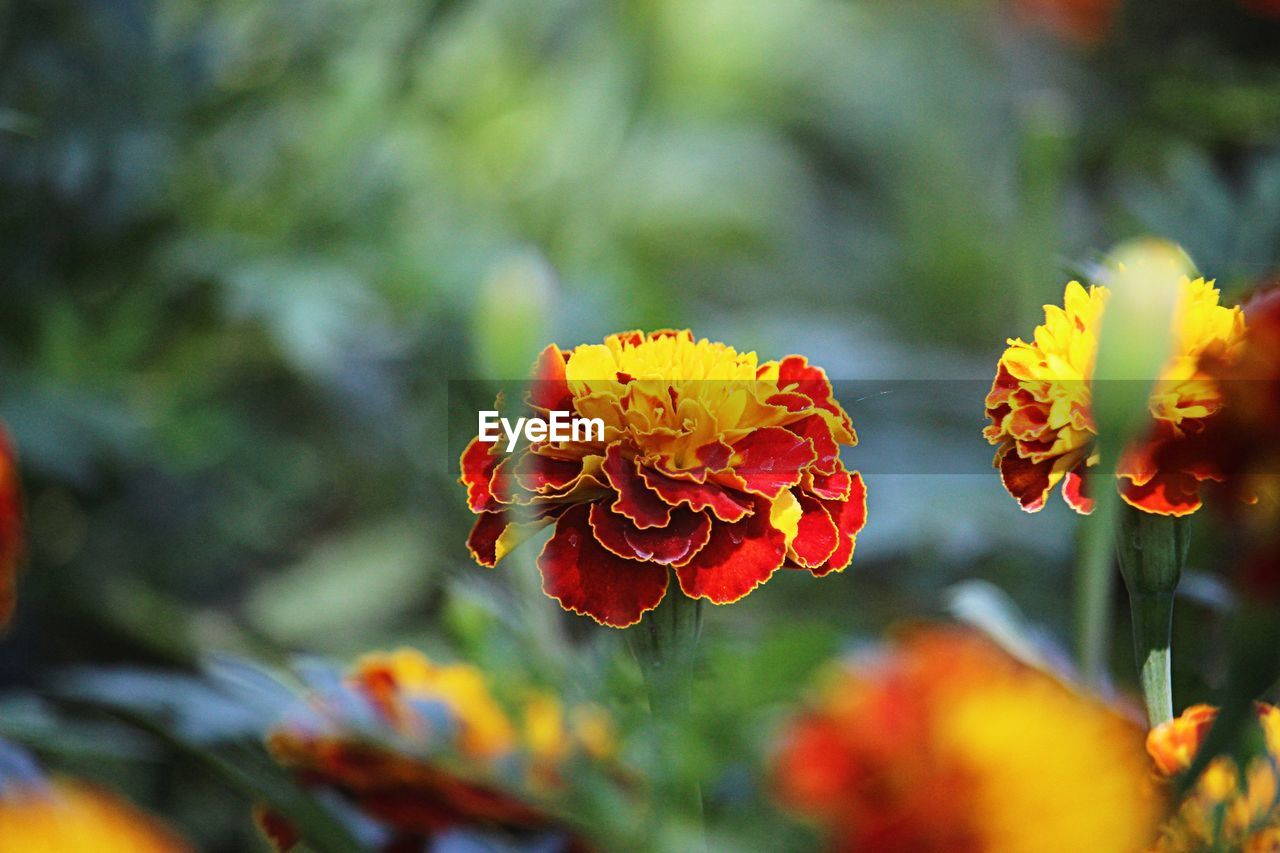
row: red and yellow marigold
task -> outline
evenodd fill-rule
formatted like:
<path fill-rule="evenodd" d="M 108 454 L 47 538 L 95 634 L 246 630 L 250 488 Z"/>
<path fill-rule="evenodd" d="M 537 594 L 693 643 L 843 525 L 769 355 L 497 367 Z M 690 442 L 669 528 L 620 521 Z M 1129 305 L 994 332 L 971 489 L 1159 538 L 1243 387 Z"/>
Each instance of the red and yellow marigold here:
<path fill-rule="evenodd" d="M 1097 428 L 1091 412 L 1093 376 L 1100 328 L 1110 291 L 1102 286 L 1085 287 L 1074 281 L 1067 285 L 1063 307 L 1045 305 L 1045 323 L 1037 327 L 1031 342 L 1012 338 L 1000 359 L 992 388 L 985 401 L 989 424 L 983 434 L 997 449 L 994 460 L 1005 486 L 1026 511 L 1038 511 L 1059 482 L 1066 502 L 1079 512 L 1090 512 L 1093 503 L 1084 490 L 1085 470 L 1099 461 L 1096 449 Z M 1200 486 L 1204 481 L 1223 479 L 1206 450 L 1203 439 L 1208 425 L 1224 406 L 1221 388 L 1201 365 L 1206 356 L 1229 362 L 1239 350 L 1246 323 L 1241 309 L 1222 307 L 1212 282 L 1183 280 L 1173 322 L 1171 355 L 1153 387 L 1148 406 L 1151 420 L 1147 433 L 1124 453 L 1117 466 L 1118 489 L 1125 502 L 1148 513 L 1178 516 L 1192 513 L 1201 506 Z"/>
<path fill-rule="evenodd" d="M 4 429 L 0 425 L 0 628 L 4 627 L 11 618 L 15 606 L 17 577 L 20 566 L 23 548 L 21 492 L 15 457 Z"/>
<path fill-rule="evenodd" d="M 1163 826 L 1152 850 L 1156 853 L 1189 853 L 1202 850 L 1238 850 L 1255 853 L 1280 849 L 1280 776 L 1276 767 L 1280 757 L 1280 709 L 1259 702 L 1255 707 L 1265 746 L 1263 755 L 1257 755 L 1249 763 L 1243 776 L 1234 760 L 1226 756 L 1215 757 L 1190 792 L 1185 796 L 1172 818 Z M 1216 709 L 1205 705 L 1189 707 L 1180 717 L 1154 728 L 1148 736 L 1147 748 L 1159 774 L 1164 777 L 1172 777 L 1190 768 L 1216 716 Z"/>
<path fill-rule="evenodd" d="M 1153 836 L 1161 805 L 1150 783 L 1141 727 L 1127 716 L 1048 674 L 1016 660 L 981 635 L 957 628 L 926 628 L 909 633 L 894 644 L 833 674 L 815 703 L 788 724 L 775 763 L 775 779 L 781 803 L 820 824 L 834 850 L 935 850 L 1009 853 L 1078 850 L 1123 853 L 1141 849 Z"/>
<path fill-rule="evenodd" d="M 186 853 L 194 848 L 155 819 L 106 791 L 78 781 L 45 777 L 26 754 L 0 742 L 0 853 Z"/>
<path fill-rule="evenodd" d="M 508 457 L 500 445 L 473 440 L 462 455 L 461 468 L 471 510 L 479 516 L 467 544 L 478 563 L 491 567 L 537 528 L 555 526 L 538 560 L 545 591 L 565 608 L 618 628 L 633 625 L 665 597 L 672 568 L 682 594 L 722 605 L 739 600 L 786 565 L 821 576 L 848 566 L 867 512 L 862 477 L 844 466 L 839 447 L 857 442 L 850 420 L 836 399 L 826 374 L 799 355 L 759 363 L 757 356 L 680 331 L 626 332 L 564 352 L 552 344 L 539 357 L 527 404 L 544 418 L 553 410 L 604 421 L 603 441 L 532 442 Z"/>
<path fill-rule="evenodd" d="M 495 698 L 482 671 L 466 664 L 437 664 L 416 651 L 406 649 L 362 657 L 337 691 L 312 697 L 310 705 L 281 724 L 267 738 L 272 756 L 308 786 L 338 793 L 387 830 L 387 844 L 380 849 L 409 849 L 395 845 L 422 844 L 454 828 L 484 828 L 515 832 L 569 829 L 549 805 L 565 786 L 567 768 L 580 761 L 602 766 L 613 755 L 613 733 L 608 717 L 591 705 L 565 709 L 557 698 L 542 692 L 526 693 L 518 713 L 512 714 Z M 294 828 L 279 815 L 263 811 L 260 822 L 280 849 L 290 849 L 301 839 Z"/>

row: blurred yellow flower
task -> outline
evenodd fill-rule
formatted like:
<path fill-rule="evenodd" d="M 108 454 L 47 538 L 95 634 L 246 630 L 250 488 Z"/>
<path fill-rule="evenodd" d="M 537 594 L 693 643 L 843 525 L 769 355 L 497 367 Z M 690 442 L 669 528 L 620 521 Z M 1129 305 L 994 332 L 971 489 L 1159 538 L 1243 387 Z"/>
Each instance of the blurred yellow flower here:
<path fill-rule="evenodd" d="M 817 820 L 827 831 L 833 847 L 840 850 L 955 850 L 1003 853 L 1088 850 L 1130 853 L 1149 843 L 1160 815 L 1159 800 L 1150 783 L 1140 727 L 1125 715 L 1044 672 L 1018 662 L 985 638 L 962 629 L 919 629 L 861 663 L 842 669 L 830 680 L 816 705 L 790 723 L 778 756 L 776 778 L 783 803 Z"/>
<path fill-rule="evenodd" d="M 77 782 L 55 781 L 48 784 L 14 790 L 0 785 L 0 853 L 180 853 L 193 849 L 154 819 L 104 791 Z"/>

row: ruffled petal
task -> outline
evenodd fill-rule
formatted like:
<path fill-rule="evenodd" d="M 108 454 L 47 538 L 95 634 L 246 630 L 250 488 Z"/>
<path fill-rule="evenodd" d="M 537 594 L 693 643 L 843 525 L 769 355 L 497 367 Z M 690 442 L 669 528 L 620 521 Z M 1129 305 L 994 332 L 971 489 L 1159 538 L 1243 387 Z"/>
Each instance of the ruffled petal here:
<path fill-rule="evenodd" d="M 856 537 L 865 524 L 867 515 L 866 494 L 865 485 L 860 474 L 855 471 L 851 476 L 851 486 L 848 499 L 840 502 L 824 502 L 823 504 L 838 529 L 839 540 L 836 548 L 826 562 L 820 566 L 810 570 L 814 576 L 820 577 L 830 573 L 843 571 L 851 563 L 856 543 Z"/>
<path fill-rule="evenodd" d="M 474 513 L 499 510 L 501 506 L 491 491 L 490 484 L 496 468 L 503 457 L 496 442 L 483 442 L 477 437 L 468 444 L 460 459 L 461 469 L 460 482 L 467 487 L 468 505 Z"/>
<path fill-rule="evenodd" d="M 566 359 L 565 354 L 554 344 L 550 344 L 540 354 L 535 363 L 533 376 L 529 390 L 529 401 L 532 406 L 547 411 L 573 411 L 573 396 L 567 382 L 565 369 Z"/>
<path fill-rule="evenodd" d="M 481 565 L 492 568 L 507 554 L 553 520 L 553 513 L 535 520 L 515 522 L 510 512 L 503 511 L 494 513 L 484 513 L 477 519 L 467 540 L 467 546 L 474 559 Z"/>
<path fill-rule="evenodd" d="M 660 499 L 656 492 L 647 487 L 637 470 L 635 459 L 626 459 L 620 446 L 615 444 L 607 449 L 603 470 L 610 484 L 617 491 L 617 497 L 610 506 L 613 511 L 630 519 L 637 528 L 665 527 L 671 520 L 671 506 Z"/>
<path fill-rule="evenodd" d="M 625 516 L 611 511 L 601 503 L 593 503 L 590 508 L 589 521 L 598 542 L 611 552 L 626 559 L 652 562 L 662 565 L 682 565 L 692 559 L 710 538 L 712 523 L 707 513 L 681 509 L 673 512 L 669 525 L 659 528 L 640 528 Z"/>
<path fill-rule="evenodd" d="M 668 583 L 668 570 L 662 566 L 618 557 L 599 544 L 589 522 L 589 509 L 585 504 L 569 508 L 557 521 L 554 534 L 543 549 L 538 561 L 545 594 L 559 601 L 565 609 L 588 616 L 602 624 L 622 628 L 638 623 L 644 612 L 654 609 L 665 595 Z"/>
<path fill-rule="evenodd" d="M 1002 448 L 1002 455 L 998 458 L 1002 482 L 1009 493 L 1017 499 L 1022 509 L 1028 512 L 1036 512 L 1043 508 L 1047 496 L 1057 479 L 1054 475 L 1054 458 L 1035 463 L 1022 458 L 1010 448 Z"/>
<path fill-rule="evenodd" d="M 802 513 L 798 526 L 797 534 L 790 547 L 789 556 L 792 561 L 805 568 L 816 568 L 821 566 L 832 557 L 841 540 L 839 530 L 830 513 L 819 500 L 808 495 L 800 494 L 798 498 Z"/>
<path fill-rule="evenodd" d="M 713 482 L 699 483 L 671 478 L 652 468 L 640 467 L 639 473 L 645 484 L 656 493 L 663 502 L 673 507 L 684 505 L 695 511 L 710 509 L 718 520 L 735 523 L 753 512 L 749 496 L 738 497 L 727 489 Z"/>
<path fill-rule="evenodd" d="M 706 598 L 716 604 L 727 604 L 739 600 L 768 579 L 786 560 L 786 545 L 784 533 L 770 525 L 768 506 L 757 505 L 755 513 L 738 522 L 713 525 L 710 540 L 689 563 L 676 569 L 679 584 L 684 593 L 692 598 Z"/>
<path fill-rule="evenodd" d="M 753 431 L 733 445 L 734 455 L 730 463 L 732 474 L 743 490 L 772 500 L 785 490 L 799 483 L 803 470 L 812 463 L 817 455 L 810 441 L 786 429 L 770 427 Z"/>

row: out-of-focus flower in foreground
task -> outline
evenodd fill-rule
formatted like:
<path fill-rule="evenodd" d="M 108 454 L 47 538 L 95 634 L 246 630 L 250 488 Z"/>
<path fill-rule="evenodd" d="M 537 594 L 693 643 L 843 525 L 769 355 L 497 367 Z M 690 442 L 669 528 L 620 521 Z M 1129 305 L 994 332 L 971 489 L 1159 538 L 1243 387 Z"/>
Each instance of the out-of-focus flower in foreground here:
<path fill-rule="evenodd" d="M 77 781 L 46 778 L 28 755 L 0 741 L 0 853 L 182 853 L 193 849 L 158 821 L 104 790 Z"/>
<path fill-rule="evenodd" d="M 834 397 L 827 375 L 798 355 L 770 362 L 682 331 L 627 332 L 567 351 L 549 345 L 539 358 L 527 404 L 541 418 L 556 411 L 604 422 L 603 441 L 535 441 L 507 456 L 501 444 L 472 440 L 460 459 L 471 510 L 480 516 L 468 541 L 476 561 L 491 567 L 536 529 L 552 523 L 556 529 L 538 559 L 545 592 L 567 609 L 619 628 L 635 624 L 666 596 L 671 566 L 683 595 L 722 604 L 738 601 L 784 566 L 806 569 L 817 577 L 847 567 L 867 512 L 861 475 L 845 469 L 839 447 L 857 442 L 849 417 Z"/>
<path fill-rule="evenodd" d="M 15 606 L 17 576 L 20 566 L 23 547 L 21 492 L 15 458 L 5 430 L 0 425 L 0 628 L 4 627 L 11 617 Z"/>
<path fill-rule="evenodd" d="M 1259 702 L 1255 708 L 1265 744 L 1264 754 L 1253 757 L 1242 776 L 1236 762 L 1225 756 L 1215 757 L 1162 830 L 1154 849 L 1163 853 L 1186 853 L 1203 850 L 1241 850 L 1258 853 L 1280 849 L 1280 777 L 1276 768 L 1280 757 L 1280 709 Z M 1209 706 L 1197 705 L 1189 708 L 1179 717 L 1157 727 L 1148 734 L 1147 747 L 1160 775 L 1170 778 L 1189 769 L 1216 716 L 1216 710 Z"/>
<path fill-rule="evenodd" d="M 1159 818 L 1160 803 L 1149 777 L 1141 727 L 1122 713 L 1073 689 L 1050 674 L 1021 663 L 981 635 L 963 629 L 930 628 L 914 631 L 879 653 L 841 669 L 830 679 L 816 704 L 788 724 L 776 761 L 777 790 L 785 806 L 816 821 L 826 831 L 833 850 L 1087 851 L 1135 851 L 1151 841 Z"/>
<path fill-rule="evenodd" d="M 1045 305 L 1045 323 L 1037 327 L 1031 342 L 1012 338 L 999 361 L 996 378 L 985 402 L 989 423 L 983 434 L 997 449 L 994 462 L 1008 491 L 1026 511 L 1038 511 L 1059 482 L 1066 502 L 1079 512 L 1091 512 L 1092 502 L 1085 492 L 1084 473 L 1099 461 L 1096 449 L 1097 430 L 1091 410 L 1093 378 L 1100 326 L 1109 296 L 1106 286 L 1067 285 L 1063 307 Z M 1221 306 L 1213 282 L 1183 279 L 1173 321 L 1171 357 L 1154 383 L 1148 405 L 1151 420 L 1147 433 L 1127 449 L 1116 466 L 1119 491 L 1125 502 L 1145 512 L 1174 516 L 1189 515 L 1201 506 L 1200 486 L 1204 481 L 1223 479 L 1203 441 L 1208 425 L 1224 406 L 1222 390 L 1201 366 L 1204 358 L 1230 363 L 1239 349 L 1246 325 L 1241 309 Z"/>
<path fill-rule="evenodd" d="M 345 680 L 282 723 L 268 737 L 272 756 L 308 786 L 338 794 L 378 827 L 371 846 L 381 850 L 420 849 L 424 842 L 452 830 L 488 830 L 517 834 L 548 833 L 563 840 L 563 849 L 576 844 L 573 832 L 550 805 L 562 791 L 572 769 L 587 762 L 601 768 L 612 757 L 613 735 L 608 717 L 591 705 L 566 710 L 557 699 L 545 693 L 526 694 L 520 714 L 510 714 L 495 698 L 483 673 L 468 664 L 438 664 L 408 649 L 361 658 Z M 302 839 L 282 816 L 263 812 L 260 823 L 280 849 L 289 849 Z"/>

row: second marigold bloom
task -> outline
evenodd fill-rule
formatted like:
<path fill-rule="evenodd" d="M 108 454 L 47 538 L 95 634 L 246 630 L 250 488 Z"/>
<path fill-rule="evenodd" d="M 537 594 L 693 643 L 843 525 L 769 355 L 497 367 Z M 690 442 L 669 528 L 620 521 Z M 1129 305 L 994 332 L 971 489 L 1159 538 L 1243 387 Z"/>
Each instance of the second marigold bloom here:
<path fill-rule="evenodd" d="M 783 566 L 802 567 L 818 577 L 847 567 L 866 514 L 863 480 L 842 463 L 839 446 L 857 443 L 850 419 L 838 402 L 826 374 L 799 355 L 761 363 L 755 356 L 680 330 L 649 333 L 627 332 L 565 352 L 552 344 L 541 354 L 527 403 L 540 417 L 556 411 L 604 422 L 603 441 L 535 441 L 507 456 L 501 444 L 472 440 L 460 460 L 471 510 L 480 516 L 469 539 L 470 550 L 480 564 L 492 566 L 537 528 L 553 524 L 556 530 L 538 558 L 544 590 L 565 608 L 618 628 L 634 624 L 665 597 L 672 568 L 683 595 L 723 604 L 741 599 Z"/>
<path fill-rule="evenodd" d="M 1063 306 L 1045 306 L 1046 322 L 1037 328 L 1031 342 L 1011 338 L 999 362 L 995 380 L 986 400 L 987 425 L 983 435 L 998 448 L 994 460 L 1005 486 L 1026 511 L 1038 511 L 1059 482 L 1066 502 L 1079 512 L 1091 512 L 1092 502 L 1083 489 L 1086 469 L 1099 461 L 1096 449 L 1097 428 L 1092 415 L 1092 385 L 1100 328 L 1110 292 L 1103 285 L 1086 288 L 1074 281 L 1067 286 Z M 1200 483 L 1222 478 L 1199 440 L 1224 403 L 1219 385 L 1199 366 L 1207 354 L 1229 361 L 1238 349 L 1246 327 L 1241 309 L 1222 307 L 1212 282 L 1183 279 L 1173 321 L 1171 355 L 1154 384 L 1148 406 L 1151 422 L 1146 434 L 1125 451 L 1117 466 L 1118 489 L 1125 502 L 1145 512 L 1177 516 L 1189 514 L 1201 506 Z"/>

